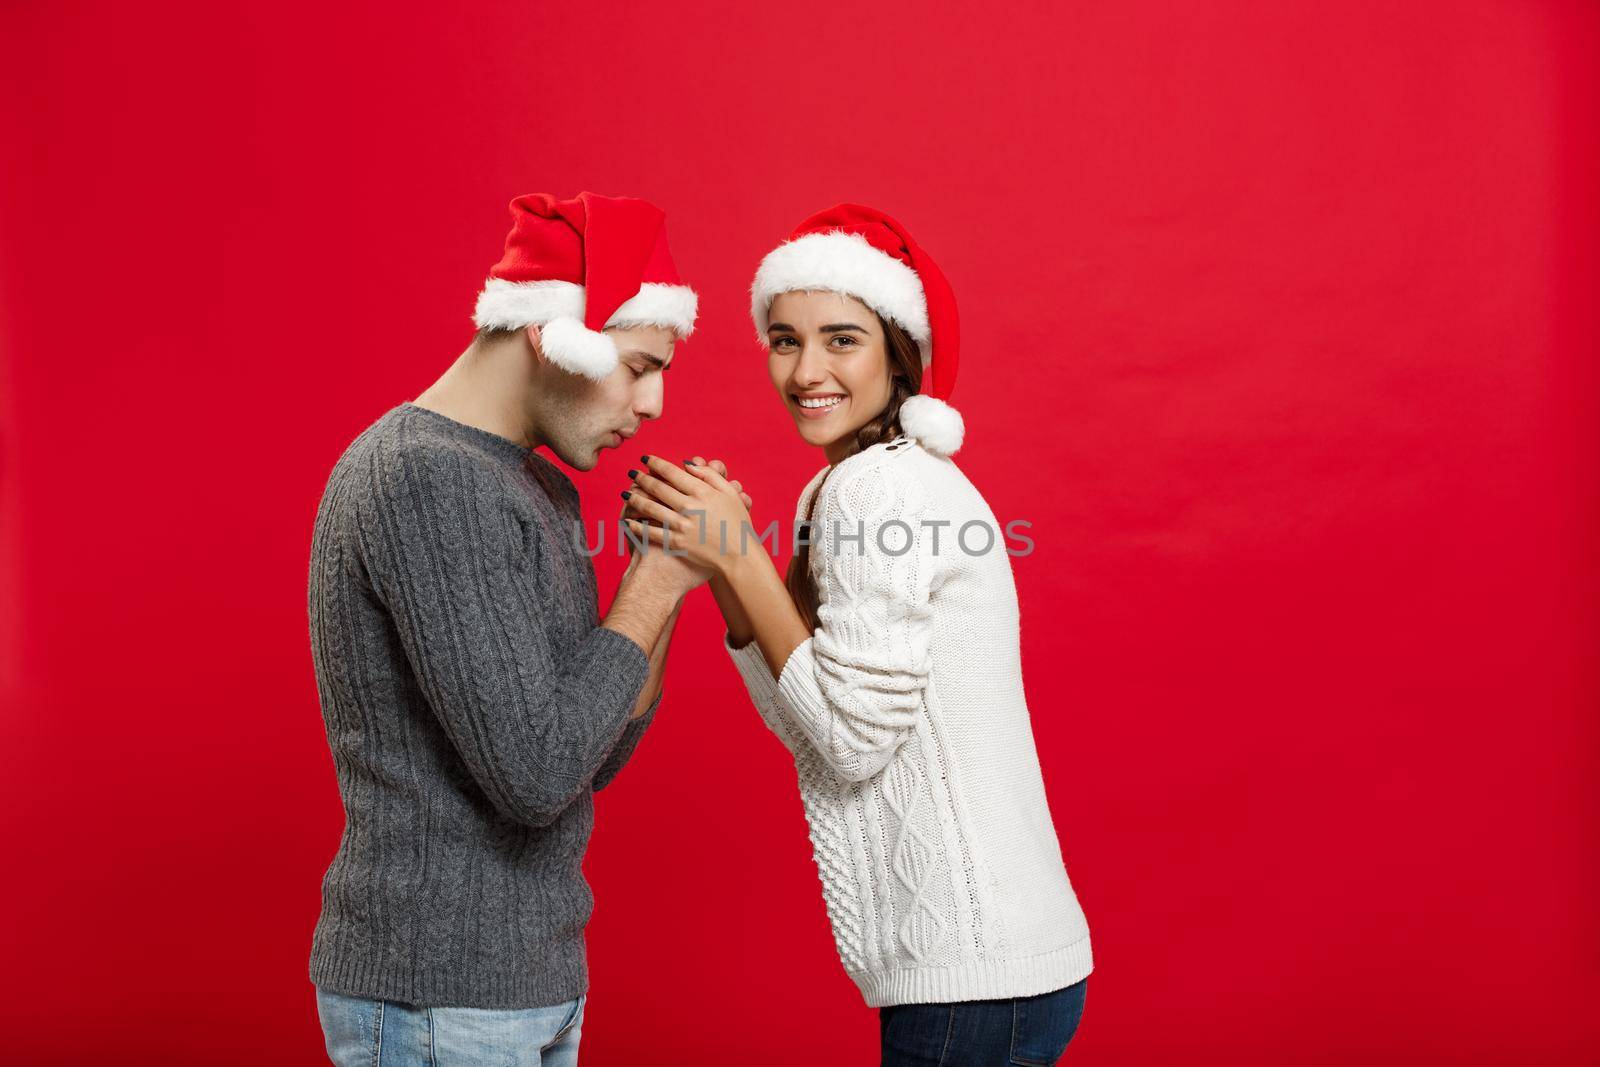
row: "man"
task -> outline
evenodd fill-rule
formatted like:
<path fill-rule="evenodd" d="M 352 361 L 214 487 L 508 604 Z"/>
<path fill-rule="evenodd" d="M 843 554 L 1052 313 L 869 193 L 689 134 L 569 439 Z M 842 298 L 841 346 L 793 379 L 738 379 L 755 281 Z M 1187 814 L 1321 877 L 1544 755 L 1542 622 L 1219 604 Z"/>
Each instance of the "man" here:
<path fill-rule="evenodd" d="M 676 554 L 637 544 L 608 615 L 599 618 L 595 576 L 581 531 L 577 490 L 556 466 L 532 450 L 543 445 L 577 470 L 591 470 L 602 449 L 618 447 L 664 408 L 662 374 L 693 325 L 698 301 L 675 273 L 659 210 L 644 201 L 582 194 L 572 201 L 537 194 L 512 201 L 513 229 L 477 303 L 475 340 L 430 388 L 384 414 L 349 446 L 332 471 L 315 522 L 309 584 L 310 633 L 320 701 L 347 819 L 339 848 L 325 876 L 309 964 L 329 1054 L 335 1063 L 409 1063 L 574 1063 L 588 983 L 583 936 L 593 900 L 580 868 L 593 823 L 592 792 L 606 786 L 629 759 L 659 705 L 663 664 L 681 600 L 706 578 Z"/>

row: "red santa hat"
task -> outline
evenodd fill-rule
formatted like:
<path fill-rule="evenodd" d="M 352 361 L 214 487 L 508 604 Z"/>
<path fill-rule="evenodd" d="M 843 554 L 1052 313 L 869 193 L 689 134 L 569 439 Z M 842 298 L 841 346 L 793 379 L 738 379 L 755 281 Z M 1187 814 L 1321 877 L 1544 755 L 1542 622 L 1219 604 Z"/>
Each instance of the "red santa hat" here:
<path fill-rule="evenodd" d="M 752 316 L 762 344 L 768 344 L 769 307 L 777 295 L 792 291 L 828 291 L 850 295 L 904 329 L 917 342 L 924 371 L 920 393 L 904 401 L 899 414 L 901 429 L 932 453 L 949 456 L 961 447 L 965 428 L 960 413 L 946 402 L 955 384 L 959 353 L 959 325 L 953 291 L 939 268 L 899 222 L 875 209 L 857 204 L 839 204 L 811 216 L 797 226 L 786 242 L 767 254 L 760 264 L 752 286 Z"/>
<path fill-rule="evenodd" d="M 583 192 L 574 199 L 559 200 L 545 193 L 514 198 L 509 207 L 514 220 L 502 258 L 493 268 L 477 300 L 473 321 L 478 328 L 518 329 L 539 324 L 542 351 L 563 369 L 597 380 L 605 378 L 618 364 L 618 351 L 604 328 L 649 325 L 672 329 L 680 339 L 691 335 L 697 311 L 697 295 L 681 282 L 668 249 L 662 210 L 641 199 L 610 197 Z"/>

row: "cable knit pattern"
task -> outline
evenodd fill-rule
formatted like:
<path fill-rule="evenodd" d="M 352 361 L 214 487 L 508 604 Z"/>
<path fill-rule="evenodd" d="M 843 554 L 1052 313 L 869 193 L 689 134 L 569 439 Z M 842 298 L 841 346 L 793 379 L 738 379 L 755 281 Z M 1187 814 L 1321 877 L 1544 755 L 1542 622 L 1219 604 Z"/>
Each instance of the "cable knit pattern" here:
<path fill-rule="evenodd" d="M 819 604 L 819 629 L 787 662 L 778 682 L 801 730 L 839 777 L 858 782 L 879 774 L 914 728 L 931 667 L 928 648 L 932 627 L 928 596 L 938 564 L 924 519 L 931 517 L 930 500 L 919 481 L 891 477 L 882 465 L 854 465 L 844 470 L 822 490 L 816 535 L 826 547 L 813 550 L 813 573 L 829 594 Z"/>
<path fill-rule="evenodd" d="M 795 510 L 800 522 L 817 493 L 811 566 L 819 591 L 819 628 L 791 654 L 775 680 L 755 642 L 728 650 L 762 719 L 793 754 L 823 894 L 840 957 L 870 1006 L 1026 996 L 1068 986 L 1092 970 L 1088 928 L 1065 869 L 1048 809 L 1021 681 L 1016 591 L 1002 532 L 981 497 L 951 460 L 903 436 L 867 449 L 812 477 Z M 994 538 L 969 528 L 975 519 L 989 526 Z"/>
<path fill-rule="evenodd" d="M 638 720 L 628 718 L 649 675 L 648 655 L 630 639 L 600 625 L 593 563 L 574 542 L 573 523 L 581 516 L 577 488 L 554 464 L 516 443 L 410 403 L 391 409 L 351 443 L 332 470 L 314 525 L 307 600 L 312 655 L 326 732 L 345 814 L 345 830 L 325 874 L 308 975 L 324 991 L 438 1007 L 527 1008 L 565 1003 L 589 988 L 583 933 L 594 902 L 580 865 L 593 827 L 593 792 L 609 784 L 631 757 L 661 698 Z"/>

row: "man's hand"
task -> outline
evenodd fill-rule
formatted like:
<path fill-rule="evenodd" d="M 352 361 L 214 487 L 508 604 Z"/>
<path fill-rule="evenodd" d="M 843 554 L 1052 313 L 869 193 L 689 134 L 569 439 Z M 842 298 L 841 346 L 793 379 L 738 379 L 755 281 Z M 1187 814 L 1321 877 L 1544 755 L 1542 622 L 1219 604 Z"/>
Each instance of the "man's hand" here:
<path fill-rule="evenodd" d="M 642 495 L 635 486 L 625 501 L 621 516 L 624 525 L 618 528 L 631 557 L 623 575 L 624 583 L 637 576 L 651 586 L 668 590 L 679 600 L 708 579 L 708 572 L 694 567 L 678 552 L 669 553 L 646 540 L 643 532 L 632 532 L 626 527 L 627 522 L 635 521 L 656 526 L 636 505 Z"/>

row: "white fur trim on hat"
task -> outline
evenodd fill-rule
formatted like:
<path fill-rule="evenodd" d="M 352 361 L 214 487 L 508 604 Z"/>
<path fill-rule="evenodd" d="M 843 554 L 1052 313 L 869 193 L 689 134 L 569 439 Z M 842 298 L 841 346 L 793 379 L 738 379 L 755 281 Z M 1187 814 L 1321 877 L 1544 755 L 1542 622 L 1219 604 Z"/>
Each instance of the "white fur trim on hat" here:
<path fill-rule="evenodd" d="M 587 329 L 581 319 L 563 316 L 554 318 L 540 326 L 540 346 L 545 355 L 554 363 L 571 372 L 597 381 L 605 379 L 617 366 L 620 355 L 612 338 L 607 334 Z"/>
<path fill-rule="evenodd" d="M 671 329 L 682 339 L 692 335 L 697 314 L 698 295 L 688 286 L 657 283 L 644 283 L 637 294 L 624 303 L 608 320 L 607 326 L 619 327 L 640 326 L 658 326 Z"/>
<path fill-rule="evenodd" d="M 793 291 L 830 291 L 853 296 L 904 328 L 918 344 L 924 367 L 931 357 L 931 332 L 922 280 L 912 268 L 876 248 L 859 235 L 836 230 L 808 234 L 778 246 L 762 260 L 752 285 L 752 315 L 761 344 L 768 344 L 769 307 L 777 295 Z"/>
<path fill-rule="evenodd" d="M 528 325 L 547 323 L 559 317 L 575 318 L 581 321 L 584 315 L 584 291 L 582 286 L 564 281 L 512 282 L 496 278 L 489 278 L 477 299 L 473 320 L 478 329 L 519 329 Z"/>
<path fill-rule="evenodd" d="M 584 287 L 573 282 L 548 280 L 520 282 L 489 278 L 477 299 L 473 320 L 477 328 L 516 329 L 529 325 L 543 325 L 559 318 L 584 319 L 586 305 Z M 692 334 L 697 313 L 697 294 L 687 286 L 644 282 L 638 292 L 612 314 L 605 325 L 619 327 L 651 325 L 672 329 L 682 339 Z"/>
<path fill-rule="evenodd" d="M 918 440 L 925 450 L 943 456 L 953 455 L 960 449 L 964 438 L 964 420 L 958 411 L 944 401 L 927 394 L 919 394 L 906 398 L 899 410 L 899 423 L 905 434 Z"/>

